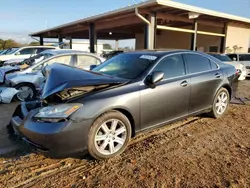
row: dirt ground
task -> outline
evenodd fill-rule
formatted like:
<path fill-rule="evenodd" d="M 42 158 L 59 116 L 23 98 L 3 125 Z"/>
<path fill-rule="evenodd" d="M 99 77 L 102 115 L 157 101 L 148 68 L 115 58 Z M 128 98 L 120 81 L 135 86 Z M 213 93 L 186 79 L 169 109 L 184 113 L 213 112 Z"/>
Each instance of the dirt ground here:
<path fill-rule="evenodd" d="M 8 121 L 16 104 L 6 105 L 0 105 L 0 151 L 2 155 L 0 157 L 0 187 L 97 187 L 159 187 L 163 188 L 170 187 L 250 187 L 250 102 L 246 105 L 231 105 L 227 114 L 222 118 L 216 120 L 205 116 L 193 117 L 158 129 L 153 131 L 140 134 L 134 138 L 129 146 L 123 154 L 115 158 L 103 161 L 96 161 L 87 156 L 81 159 L 70 158 L 62 159 L 51 159 L 32 152 L 27 148 L 12 142 L 8 140 L 4 127 Z M 250 79 L 239 83 L 239 97 L 250 97 Z"/>

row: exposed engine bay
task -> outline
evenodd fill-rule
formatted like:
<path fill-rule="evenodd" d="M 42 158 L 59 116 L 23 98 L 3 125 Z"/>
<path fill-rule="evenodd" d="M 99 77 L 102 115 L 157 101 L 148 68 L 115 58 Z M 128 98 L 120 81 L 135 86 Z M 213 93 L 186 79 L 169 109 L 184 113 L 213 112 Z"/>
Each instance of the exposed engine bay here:
<path fill-rule="evenodd" d="M 78 87 L 67 89 L 64 90 L 48 97 L 46 100 L 46 102 L 64 102 L 71 99 L 76 98 L 90 92 L 97 91 L 111 86 L 113 85 L 106 84 L 105 85 L 91 86 Z"/>

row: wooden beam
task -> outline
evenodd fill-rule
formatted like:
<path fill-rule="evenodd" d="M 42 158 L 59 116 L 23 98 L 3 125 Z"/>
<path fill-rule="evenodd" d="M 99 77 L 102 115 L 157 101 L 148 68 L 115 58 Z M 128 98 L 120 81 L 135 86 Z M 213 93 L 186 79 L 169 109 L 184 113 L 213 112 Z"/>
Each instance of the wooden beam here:
<path fill-rule="evenodd" d="M 82 25 L 78 26 L 67 28 L 63 30 L 60 31 L 61 34 L 66 34 L 76 32 L 84 31 L 88 31 L 89 27 L 85 25 Z"/>
<path fill-rule="evenodd" d="M 192 19 L 188 19 L 188 17 L 186 17 L 170 14 L 161 13 L 157 13 L 157 18 L 164 19 L 168 20 L 179 21 L 187 23 L 193 23 L 193 20 Z M 224 27 L 224 23 L 221 23 L 215 22 L 199 19 L 197 19 L 198 24 L 204 25 L 208 25 L 218 27 Z"/>
<path fill-rule="evenodd" d="M 180 28 L 172 27 L 157 25 L 157 29 L 168 30 L 172 31 L 176 31 L 190 33 L 195 33 L 195 30 L 189 29 Z M 197 34 L 207 35 L 214 36 L 225 37 L 225 34 L 216 33 L 201 31 L 197 31 Z"/>
<path fill-rule="evenodd" d="M 114 21 L 104 22 L 98 22 L 94 23 L 96 24 L 96 30 L 110 29 L 123 26 L 129 25 L 142 23 L 142 21 L 138 18 L 135 16 L 131 17 L 130 17 L 119 19 Z"/>

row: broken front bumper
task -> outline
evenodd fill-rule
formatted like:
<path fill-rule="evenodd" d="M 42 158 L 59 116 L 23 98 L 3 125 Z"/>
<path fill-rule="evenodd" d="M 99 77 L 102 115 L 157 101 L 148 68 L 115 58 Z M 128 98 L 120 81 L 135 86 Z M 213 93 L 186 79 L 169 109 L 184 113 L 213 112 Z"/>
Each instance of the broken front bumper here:
<path fill-rule="evenodd" d="M 0 88 L 0 103 L 10 103 L 15 95 L 19 92 L 19 91 L 14 88 L 8 87 L 3 87 L 5 86 L 1 87 Z"/>

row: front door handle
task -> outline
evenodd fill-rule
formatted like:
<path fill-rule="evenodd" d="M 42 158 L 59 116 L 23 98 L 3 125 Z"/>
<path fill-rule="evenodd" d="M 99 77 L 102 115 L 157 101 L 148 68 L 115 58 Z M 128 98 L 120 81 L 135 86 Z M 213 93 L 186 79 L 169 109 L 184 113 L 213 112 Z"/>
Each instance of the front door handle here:
<path fill-rule="evenodd" d="M 184 87 L 188 86 L 188 82 L 186 80 L 180 83 L 182 84 L 179 84 L 183 87 Z"/>
<path fill-rule="evenodd" d="M 222 75 L 220 73 L 216 73 L 215 76 L 215 78 L 220 78 Z"/>

